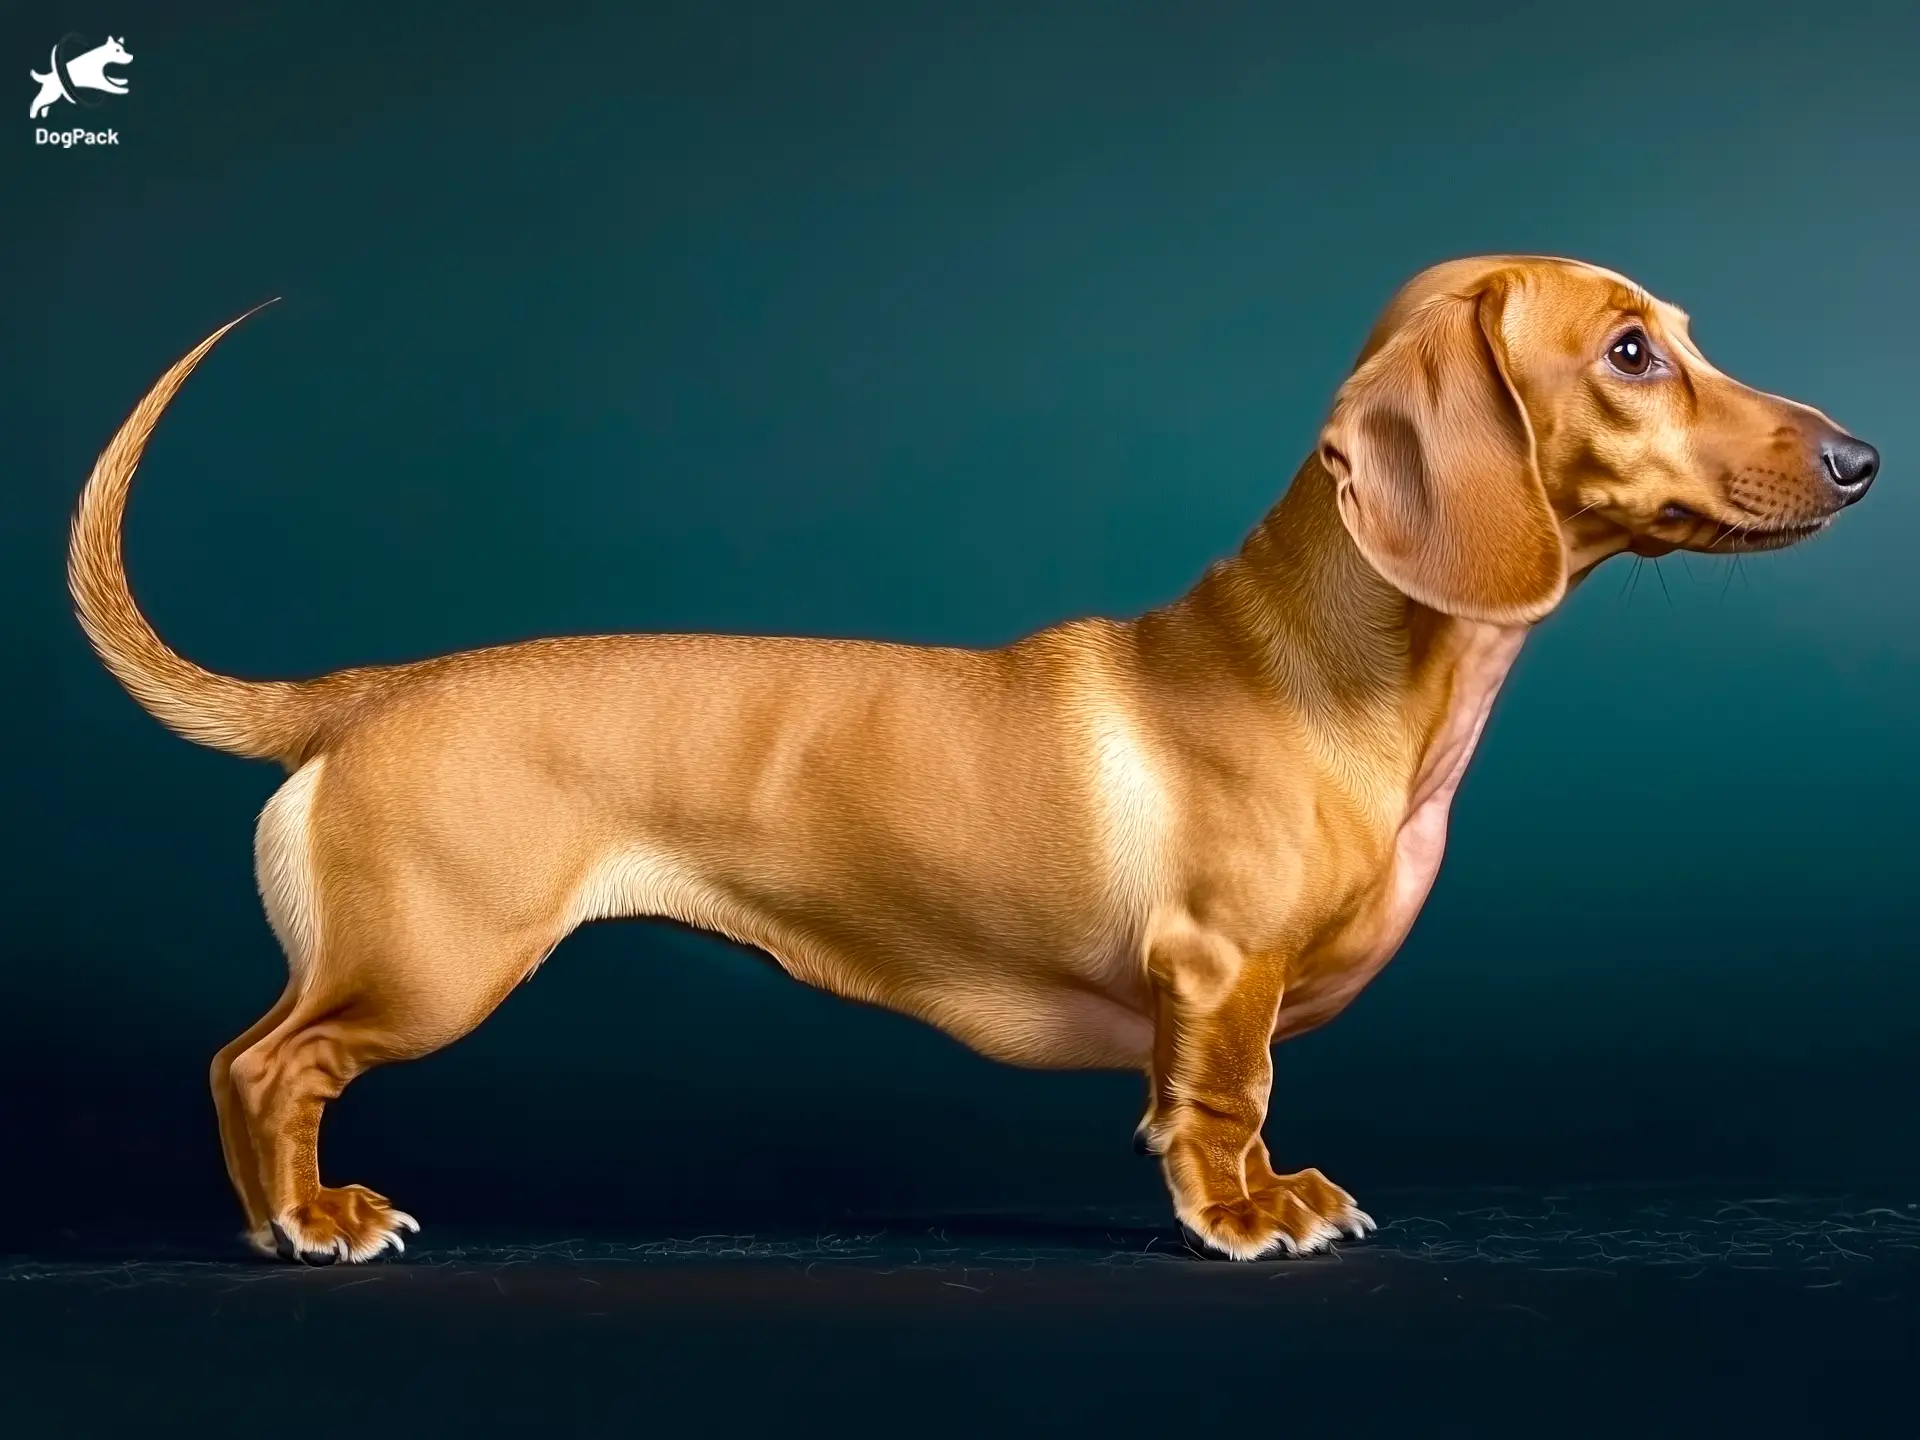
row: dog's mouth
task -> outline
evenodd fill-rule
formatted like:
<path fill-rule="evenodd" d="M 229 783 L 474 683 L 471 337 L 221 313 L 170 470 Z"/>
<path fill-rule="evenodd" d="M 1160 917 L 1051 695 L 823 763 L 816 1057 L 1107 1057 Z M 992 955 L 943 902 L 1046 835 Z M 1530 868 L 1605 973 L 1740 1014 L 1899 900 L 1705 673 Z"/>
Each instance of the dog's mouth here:
<path fill-rule="evenodd" d="M 1722 526 L 1723 536 L 1705 549 L 1717 553 L 1746 553 L 1786 548 L 1825 530 L 1831 522 L 1831 516 L 1812 520 L 1765 526 Z"/>
<path fill-rule="evenodd" d="M 1737 554 L 1762 552 L 1786 548 L 1823 531 L 1830 525 L 1833 515 L 1785 520 L 1757 517 L 1744 521 L 1727 521 L 1708 516 L 1683 504 L 1673 503 L 1664 506 L 1656 518 L 1659 532 L 1646 538 L 1665 549 L 1680 549 L 1707 554 Z"/>

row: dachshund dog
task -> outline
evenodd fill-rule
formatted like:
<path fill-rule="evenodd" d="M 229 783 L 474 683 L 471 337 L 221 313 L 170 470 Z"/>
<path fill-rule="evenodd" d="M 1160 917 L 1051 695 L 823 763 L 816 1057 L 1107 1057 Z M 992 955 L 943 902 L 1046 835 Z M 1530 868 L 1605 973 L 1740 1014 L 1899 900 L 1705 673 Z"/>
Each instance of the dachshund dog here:
<path fill-rule="evenodd" d="M 1242 547 L 1175 601 L 1131 620 L 1075 619 L 995 650 L 693 634 L 553 638 L 300 681 L 251 682 L 209 672 L 168 648 L 135 605 L 123 569 L 121 522 L 131 476 L 161 412 L 225 326 L 161 377 L 95 463 L 72 528 L 68 579 L 82 625 L 104 663 L 146 710 L 187 739 L 287 769 L 256 826 L 257 883 L 291 977 L 279 1002 L 213 1059 L 211 1079 L 227 1166 L 256 1249 L 315 1264 L 397 1252 L 417 1223 L 370 1188 L 322 1184 L 316 1143 L 324 1106 L 369 1067 L 425 1056 L 471 1031 L 577 926 L 600 917 L 667 917 L 763 950 L 800 981 L 929 1022 L 985 1055 L 1026 1067 L 1133 1068 L 1148 1078 L 1137 1143 L 1159 1158 L 1179 1222 L 1209 1250 L 1239 1259 L 1311 1251 L 1373 1227 L 1351 1196 L 1315 1170 L 1277 1174 L 1262 1137 L 1272 1082 L 1271 1046 L 1338 1014 L 1396 952 L 1436 878 L 1452 799 L 1502 680 L 1533 625 L 1608 556 L 1774 550 L 1817 533 L 1872 485 L 1880 456 L 1813 408 L 1748 388 L 1714 368 L 1689 337 L 1687 316 L 1616 273 L 1567 259 L 1496 256 L 1446 262 L 1410 280 L 1374 327 L 1309 457 Z"/>

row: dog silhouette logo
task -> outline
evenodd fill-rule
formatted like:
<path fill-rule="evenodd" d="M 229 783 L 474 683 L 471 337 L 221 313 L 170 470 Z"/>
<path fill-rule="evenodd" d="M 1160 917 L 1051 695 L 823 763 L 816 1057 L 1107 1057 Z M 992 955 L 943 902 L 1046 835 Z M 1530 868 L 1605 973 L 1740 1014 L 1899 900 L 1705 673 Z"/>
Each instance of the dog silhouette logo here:
<path fill-rule="evenodd" d="M 79 53 L 69 53 L 70 47 L 78 44 L 78 37 L 69 35 L 51 48 L 48 74 L 30 70 L 30 77 L 41 87 L 30 109 L 30 118 L 42 118 L 57 103 L 64 101 L 89 109 L 101 102 L 83 98 L 78 92 L 91 90 L 116 95 L 127 94 L 127 80 L 107 73 L 108 67 L 128 64 L 134 58 L 125 48 L 121 39 L 109 36 L 103 44 Z"/>

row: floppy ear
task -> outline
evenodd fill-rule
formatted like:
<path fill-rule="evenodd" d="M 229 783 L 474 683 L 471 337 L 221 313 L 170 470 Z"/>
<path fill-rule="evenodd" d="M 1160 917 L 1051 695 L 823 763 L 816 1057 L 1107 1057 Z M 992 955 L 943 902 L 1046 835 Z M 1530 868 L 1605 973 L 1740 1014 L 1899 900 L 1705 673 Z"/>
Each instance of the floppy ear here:
<path fill-rule="evenodd" d="M 1340 517 L 1365 559 L 1407 596 L 1446 614 L 1504 624 L 1531 623 L 1548 613 L 1566 593 L 1566 570 L 1562 537 L 1538 472 L 1531 424 L 1507 374 L 1500 322 L 1504 295 L 1494 287 L 1437 297 L 1410 316 L 1356 371 L 1340 392 L 1318 448 L 1319 458 L 1335 481 Z"/>

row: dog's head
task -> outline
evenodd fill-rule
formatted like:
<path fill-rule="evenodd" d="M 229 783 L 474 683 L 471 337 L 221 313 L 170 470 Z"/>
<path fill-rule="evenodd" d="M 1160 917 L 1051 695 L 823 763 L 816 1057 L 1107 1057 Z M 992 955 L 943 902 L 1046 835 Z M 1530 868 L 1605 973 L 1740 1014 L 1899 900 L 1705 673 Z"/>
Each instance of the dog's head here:
<path fill-rule="evenodd" d="M 1341 519 L 1367 561 L 1406 595 L 1446 613 L 1503 623 L 1531 623 L 1559 603 L 1570 579 L 1623 550 L 1654 557 L 1679 549 L 1725 554 L 1779 548 L 1815 533 L 1869 489 L 1879 454 L 1810 407 L 1746 387 L 1716 369 L 1690 340 L 1685 314 L 1611 271 L 1559 258 L 1496 256 L 1448 262 L 1420 274 L 1401 290 L 1378 322 L 1321 435 L 1318 456 L 1335 483 Z"/>
<path fill-rule="evenodd" d="M 131 62 L 133 58 L 125 48 L 121 38 L 109 36 L 106 42 L 99 49 L 102 54 L 102 64 L 118 64 Z"/>

